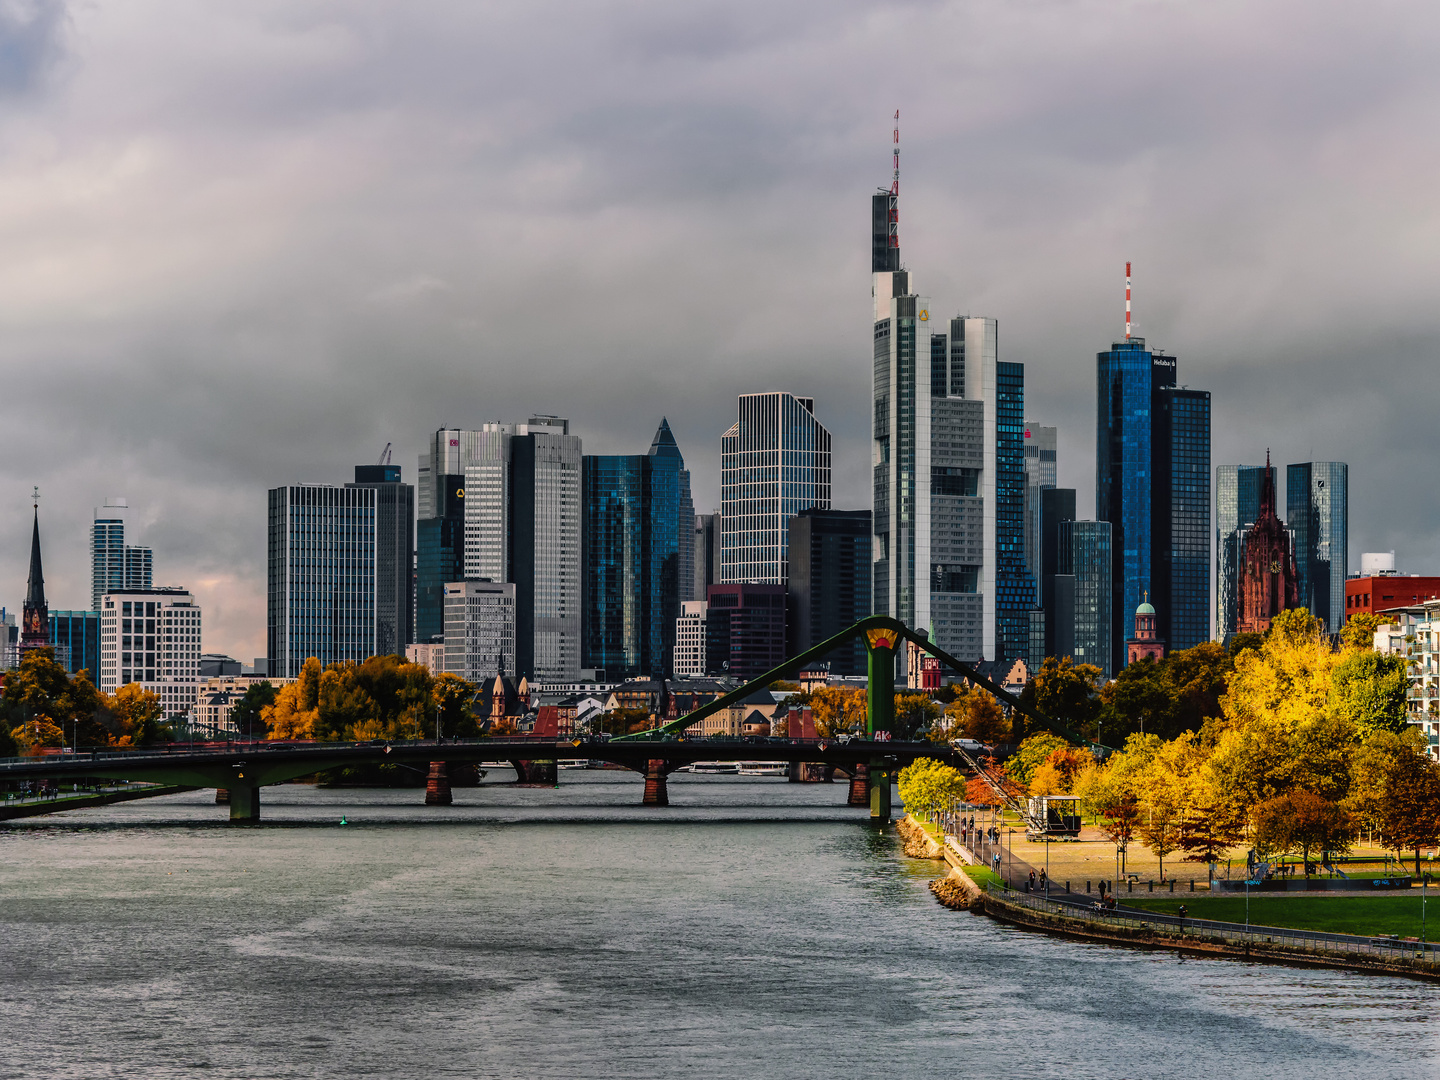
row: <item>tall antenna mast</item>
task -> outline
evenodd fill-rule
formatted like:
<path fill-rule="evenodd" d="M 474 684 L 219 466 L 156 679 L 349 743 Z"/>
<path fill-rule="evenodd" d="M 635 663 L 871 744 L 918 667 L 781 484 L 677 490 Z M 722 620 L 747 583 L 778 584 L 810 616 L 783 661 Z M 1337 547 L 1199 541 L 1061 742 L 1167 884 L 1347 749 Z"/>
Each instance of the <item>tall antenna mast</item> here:
<path fill-rule="evenodd" d="M 1131 338 L 1132 325 L 1131 308 L 1131 263 L 1127 261 L 1125 269 L 1125 339 L 1128 343 Z"/>
<path fill-rule="evenodd" d="M 893 132 L 893 171 L 892 186 L 890 190 L 889 223 L 889 246 L 893 249 L 899 249 L 898 231 L 899 156 L 900 152 L 899 137 L 899 109 L 895 113 L 895 126 Z"/>

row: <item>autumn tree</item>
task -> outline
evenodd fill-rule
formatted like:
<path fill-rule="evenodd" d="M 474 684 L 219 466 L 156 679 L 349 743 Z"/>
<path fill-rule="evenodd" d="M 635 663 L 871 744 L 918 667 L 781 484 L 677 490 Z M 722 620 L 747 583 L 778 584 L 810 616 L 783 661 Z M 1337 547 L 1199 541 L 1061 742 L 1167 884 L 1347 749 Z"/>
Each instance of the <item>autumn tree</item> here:
<path fill-rule="evenodd" d="M 1027 790 L 1038 768 L 1054 751 L 1068 748 L 1070 744 L 1058 735 L 1046 732 L 1031 736 L 1023 741 L 1012 755 L 1003 763 L 1006 775 Z"/>
<path fill-rule="evenodd" d="M 1348 649 L 1374 650 L 1374 635 L 1380 626 L 1388 625 L 1392 621 L 1381 615 L 1365 612 L 1359 612 L 1349 616 L 1340 632 L 1341 645 Z"/>
<path fill-rule="evenodd" d="M 1427 747 L 1425 737 L 1416 727 L 1408 727 L 1402 732 L 1376 731 L 1364 740 L 1354 753 L 1351 761 L 1352 781 L 1343 805 L 1356 817 L 1358 825 L 1367 829 L 1380 829 L 1385 807 L 1385 792 L 1388 775 L 1408 758 L 1425 755 Z"/>
<path fill-rule="evenodd" d="M 1420 848 L 1435 844 L 1440 837 L 1440 769 L 1426 756 L 1420 753 L 1409 753 L 1396 756 L 1385 774 L 1380 812 L 1380 826 L 1385 843 L 1398 851 L 1413 849 L 1415 854 L 1416 876 L 1420 875 Z"/>
<path fill-rule="evenodd" d="M 1192 804 L 1183 814 L 1180 825 L 1179 846 L 1185 861 L 1204 863 L 1214 863 L 1225 857 L 1228 851 L 1242 840 L 1245 830 L 1245 819 L 1227 804 L 1219 800 L 1213 802 Z"/>
<path fill-rule="evenodd" d="M 833 738 L 844 732 L 864 730 L 867 713 L 866 692 L 858 687 L 838 686 L 817 688 L 811 695 L 810 704 L 817 734 L 821 738 Z"/>
<path fill-rule="evenodd" d="M 22 657 L 19 668 L 6 675 L 3 695 L 0 699 L 0 723 L 19 746 L 105 745 L 111 741 L 110 734 L 96 719 L 103 703 L 86 670 L 72 676 L 54 660 L 52 648 L 30 650 Z M 16 732 L 18 726 L 29 724 L 29 735 Z"/>
<path fill-rule="evenodd" d="M 918 758 L 899 772 L 897 779 L 898 793 L 908 812 L 928 816 L 963 799 L 966 794 L 966 778 L 957 770 L 934 759 Z"/>
<path fill-rule="evenodd" d="M 1066 745 L 1053 750 L 1036 769 L 1032 776 L 1029 789 L 1031 795 L 1060 795 L 1073 793 L 1076 779 L 1087 766 L 1093 766 L 1094 759 L 1090 752 Z"/>
<path fill-rule="evenodd" d="M 1355 832 L 1353 816 L 1340 805 L 1313 792 L 1299 789 L 1259 803 L 1254 812 L 1255 844 L 1262 851 L 1279 854 L 1298 849 L 1307 868 L 1310 862 L 1310 852 L 1343 852 L 1352 846 Z"/>
<path fill-rule="evenodd" d="M 171 733 L 161 722 L 163 711 L 157 694 L 138 683 L 131 683 L 118 688 L 107 704 L 122 734 L 122 741 L 128 741 L 139 747 L 170 740 Z"/>
<path fill-rule="evenodd" d="M 932 722 L 942 714 L 941 706 L 924 693 L 895 693 L 894 698 L 894 721 L 892 732 L 894 737 L 904 740 L 916 739 L 928 730 Z"/>
<path fill-rule="evenodd" d="M 1012 725 L 993 695 L 977 687 L 957 692 L 953 701 L 945 707 L 945 715 L 949 723 L 949 738 L 966 738 L 991 746 L 1009 739 Z"/>
<path fill-rule="evenodd" d="M 474 737 L 478 732 L 476 718 L 469 706 L 476 696 L 478 689 L 475 685 L 452 673 L 443 673 L 434 677 L 431 683 L 430 704 L 432 710 L 439 709 L 441 720 L 441 733 L 446 737 Z"/>
<path fill-rule="evenodd" d="M 1103 834 L 1122 852 L 1127 850 L 1130 843 L 1134 837 L 1140 821 L 1140 808 L 1138 799 L 1130 792 L 1114 796 L 1100 807 L 1100 827 Z"/>

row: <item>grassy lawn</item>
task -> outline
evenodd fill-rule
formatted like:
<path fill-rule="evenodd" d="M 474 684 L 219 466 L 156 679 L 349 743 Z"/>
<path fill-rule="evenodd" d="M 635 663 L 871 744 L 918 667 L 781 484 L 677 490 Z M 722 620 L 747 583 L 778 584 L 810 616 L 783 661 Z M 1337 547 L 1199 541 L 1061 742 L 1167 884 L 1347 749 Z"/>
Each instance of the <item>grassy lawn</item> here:
<path fill-rule="evenodd" d="M 998 887 L 1003 885 L 1003 880 L 990 870 L 982 866 L 974 866 L 968 865 L 960 868 L 968 877 L 983 889 L 989 884 L 993 884 Z"/>
<path fill-rule="evenodd" d="M 1250 896 L 1250 922 L 1254 924 L 1360 935 L 1398 934 L 1404 937 L 1418 937 L 1421 932 L 1421 892 L 1416 888 L 1411 895 L 1394 896 L 1338 895 Z M 1245 896 L 1194 897 L 1187 894 L 1184 898 L 1146 899 L 1122 897 L 1123 905 L 1173 915 L 1184 902 L 1191 917 L 1241 923 L 1245 922 Z M 1426 940 L 1440 939 L 1440 905 L 1426 920 Z"/>

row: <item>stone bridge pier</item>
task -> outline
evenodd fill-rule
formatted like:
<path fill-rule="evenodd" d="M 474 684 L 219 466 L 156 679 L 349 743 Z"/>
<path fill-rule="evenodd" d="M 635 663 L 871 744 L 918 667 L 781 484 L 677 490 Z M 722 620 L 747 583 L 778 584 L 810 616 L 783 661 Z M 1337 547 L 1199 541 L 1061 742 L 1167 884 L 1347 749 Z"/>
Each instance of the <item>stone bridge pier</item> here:
<path fill-rule="evenodd" d="M 447 763 L 443 761 L 431 761 L 426 787 L 425 805 L 452 805 L 452 794 Z"/>
<path fill-rule="evenodd" d="M 642 804 L 649 806 L 668 806 L 667 762 L 662 759 L 648 759 L 644 769 L 645 785 Z"/>

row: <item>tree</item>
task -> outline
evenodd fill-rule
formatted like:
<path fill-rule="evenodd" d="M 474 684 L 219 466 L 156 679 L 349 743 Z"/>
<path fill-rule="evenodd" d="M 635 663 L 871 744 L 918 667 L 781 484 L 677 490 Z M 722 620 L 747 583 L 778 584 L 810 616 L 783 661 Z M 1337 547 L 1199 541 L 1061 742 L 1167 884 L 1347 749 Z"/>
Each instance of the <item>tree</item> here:
<path fill-rule="evenodd" d="M 1352 756 L 1352 783 L 1343 805 L 1356 817 L 1358 824 L 1367 829 L 1380 829 L 1385 807 L 1385 791 L 1388 775 L 1405 757 L 1425 755 L 1427 747 L 1424 735 L 1416 728 L 1410 726 L 1403 732 L 1376 731 L 1363 741 Z"/>
<path fill-rule="evenodd" d="M 646 729 L 651 721 L 651 715 L 648 710 L 641 708 L 630 709 L 617 708 L 602 715 L 596 722 L 600 731 L 616 735 L 626 735 Z M 507 733 L 501 730 L 497 719 L 489 729 L 491 735 Z M 514 731 L 513 720 L 509 726 L 509 731 Z"/>
<path fill-rule="evenodd" d="M 1030 795 L 1051 795 L 1072 794 L 1076 778 L 1085 767 L 1094 763 L 1093 756 L 1087 752 L 1067 745 L 1052 751 L 1034 772 L 1029 787 Z"/>
<path fill-rule="evenodd" d="M 304 703 L 307 699 L 307 686 L 303 667 L 301 680 L 282 687 L 277 693 L 272 704 L 261 708 L 261 717 L 270 739 L 314 739 L 319 717 L 318 702 L 319 677 L 318 661 L 314 661 L 316 669 L 314 683 L 316 706 L 305 708 Z M 306 660 L 306 669 L 312 661 Z"/>
<path fill-rule="evenodd" d="M 1021 701 L 1061 724 L 1082 731 L 1091 727 L 1100 707 L 1097 685 L 1102 673 L 1098 667 L 1088 664 L 1076 665 L 1070 657 L 1059 658 L 1047 657 L 1021 693 Z M 1023 721 L 1017 716 L 1016 725 Z"/>
<path fill-rule="evenodd" d="M 262 711 L 274 704 L 277 696 L 277 690 L 270 682 L 264 681 L 250 685 L 243 696 L 232 706 L 229 721 L 240 737 L 250 739 L 258 738 L 263 739 L 268 735 Z"/>
<path fill-rule="evenodd" d="M 1332 712 L 1348 721 L 1362 739 L 1377 731 L 1399 732 L 1406 727 L 1406 698 L 1408 687 L 1405 657 L 1376 652 L 1368 648 L 1347 648 L 1343 658 L 1333 671 L 1330 704 Z"/>
<path fill-rule="evenodd" d="M 1059 736 L 1047 732 L 1031 736 L 1022 742 L 1016 750 L 1006 761 L 1004 767 L 1005 773 L 1024 789 L 1028 789 L 1037 769 L 1054 751 L 1068 748 L 1069 744 Z"/>
<path fill-rule="evenodd" d="M 993 696 L 980 688 L 972 688 L 957 693 L 953 701 L 945 707 L 945 714 L 952 722 L 953 737 L 962 737 L 975 740 L 986 745 L 992 745 L 1009 740 L 1012 725 Z"/>
<path fill-rule="evenodd" d="M 20 667 L 6 676 L 3 696 L 0 700 L 0 726 L 9 732 L 22 723 L 38 721 L 50 724 L 62 731 L 65 737 L 56 743 L 32 743 L 32 745 L 105 745 L 110 741 L 109 732 L 95 721 L 102 705 L 101 698 L 91 681 L 88 670 L 73 676 L 53 660 L 53 649 L 43 648 L 29 651 L 22 657 Z"/>
<path fill-rule="evenodd" d="M 919 758 L 901 770 L 897 778 L 898 793 L 908 812 L 927 815 L 962 800 L 966 793 L 966 780 L 958 770 L 933 759 Z"/>
<path fill-rule="evenodd" d="M 473 684 L 452 673 L 443 673 L 434 677 L 431 684 L 431 708 L 441 710 L 441 733 L 447 737 L 472 737 L 479 733 L 476 719 L 469 706 L 475 698 L 478 688 Z"/>
<path fill-rule="evenodd" d="M 1113 797 L 1100 807 L 1100 828 L 1107 838 L 1122 851 L 1127 849 L 1136 832 L 1140 817 L 1139 803 L 1133 794 L 1127 793 Z"/>
<path fill-rule="evenodd" d="M 818 737 L 832 738 L 844 732 L 863 730 L 866 722 L 867 708 L 865 691 L 857 687 L 827 686 L 815 690 L 811 696 L 810 703 Z"/>
<path fill-rule="evenodd" d="M 120 741 L 142 746 L 170 740 L 171 736 L 169 729 L 161 724 L 162 710 L 158 696 L 138 683 L 132 683 L 119 687 L 106 704 L 121 734 Z"/>
<path fill-rule="evenodd" d="M 1406 753 L 1396 757 L 1385 775 L 1380 815 L 1381 832 L 1385 842 L 1395 850 L 1414 849 L 1417 876 L 1421 873 L 1419 848 L 1435 844 L 1440 833 L 1440 771 L 1428 757 L 1418 753 Z"/>
<path fill-rule="evenodd" d="M 1244 835 L 1245 821 L 1228 805 L 1220 800 L 1192 806 L 1185 813 L 1180 822 L 1179 849 L 1184 852 L 1183 861 L 1214 863 L 1225 856 L 1229 849 L 1240 842 Z"/>
<path fill-rule="evenodd" d="M 1348 649 L 1374 650 L 1374 635 L 1380 626 L 1389 625 L 1391 621 L 1383 616 L 1365 612 L 1360 612 L 1350 616 L 1341 629 L 1340 638 L 1342 646 Z"/>
<path fill-rule="evenodd" d="M 1303 789 L 1293 791 L 1261 803 L 1254 809 L 1255 843 L 1262 851 L 1281 853 L 1298 848 L 1308 869 L 1311 850 L 1323 853 L 1347 851 L 1354 840 L 1354 820 L 1351 814 L 1335 802 Z"/>
<path fill-rule="evenodd" d="M 894 736 L 904 740 L 914 739 L 929 729 L 932 722 L 941 715 L 941 707 L 927 695 L 922 693 L 895 693 L 894 698 L 894 721 L 892 732 Z"/>

